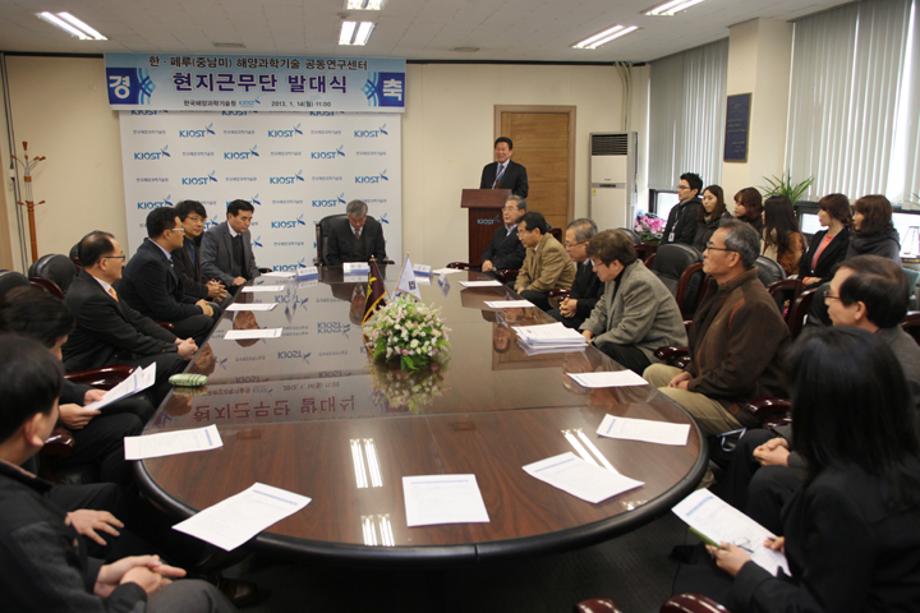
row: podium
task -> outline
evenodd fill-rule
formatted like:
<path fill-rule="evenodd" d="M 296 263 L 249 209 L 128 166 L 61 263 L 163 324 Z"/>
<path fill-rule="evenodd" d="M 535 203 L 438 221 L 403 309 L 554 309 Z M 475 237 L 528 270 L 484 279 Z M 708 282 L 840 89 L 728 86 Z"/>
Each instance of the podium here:
<path fill-rule="evenodd" d="M 468 246 L 469 252 L 468 261 L 471 266 L 477 267 L 482 265 L 481 255 L 489 245 L 496 228 L 503 224 L 501 210 L 511 193 L 511 189 L 463 189 L 461 197 L 461 207 L 468 209 Z"/>

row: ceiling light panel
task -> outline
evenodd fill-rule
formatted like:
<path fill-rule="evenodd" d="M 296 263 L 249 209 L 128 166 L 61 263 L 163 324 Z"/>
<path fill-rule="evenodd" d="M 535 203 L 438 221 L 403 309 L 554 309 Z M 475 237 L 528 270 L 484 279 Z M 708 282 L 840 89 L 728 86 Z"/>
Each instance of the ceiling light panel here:
<path fill-rule="evenodd" d="M 612 41 L 627 35 L 639 29 L 637 26 L 630 26 L 616 25 L 595 34 L 579 42 L 572 45 L 573 48 L 578 49 L 594 50 Z"/>
<path fill-rule="evenodd" d="M 81 40 L 109 40 L 105 36 L 75 16 L 67 12 L 60 12 L 56 14 L 46 11 L 36 14 L 37 17 L 65 31 L 72 36 Z"/>
<path fill-rule="evenodd" d="M 703 2 L 705 0 L 669 0 L 645 12 L 645 15 L 652 16 L 673 16 L 691 7 Z"/>

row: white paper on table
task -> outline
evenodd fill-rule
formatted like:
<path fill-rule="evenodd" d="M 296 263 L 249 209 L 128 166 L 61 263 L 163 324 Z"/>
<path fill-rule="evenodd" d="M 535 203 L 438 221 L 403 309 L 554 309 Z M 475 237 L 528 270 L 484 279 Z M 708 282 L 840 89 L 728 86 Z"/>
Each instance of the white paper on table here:
<path fill-rule="evenodd" d="M 434 274 L 444 276 L 457 273 L 464 272 L 464 271 L 460 269 L 450 268 L 445 267 L 443 268 L 436 269 L 431 272 Z"/>
<path fill-rule="evenodd" d="M 484 301 L 484 303 L 487 307 L 495 309 L 512 308 L 536 308 L 536 305 L 527 300 L 498 300 L 496 301 Z"/>
<path fill-rule="evenodd" d="M 539 461 L 526 465 L 522 469 L 532 476 L 583 500 L 593 503 L 597 503 L 645 484 L 586 461 L 571 451 Z"/>
<path fill-rule="evenodd" d="M 599 435 L 615 439 L 639 441 L 667 445 L 683 446 L 687 444 L 690 428 L 689 424 L 679 424 L 634 418 L 618 417 L 606 414 L 596 432 Z"/>
<path fill-rule="evenodd" d="M 173 526 L 175 530 L 188 534 L 228 551 L 235 549 L 272 525 L 302 509 L 311 502 L 311 498 L 278 488 L 257 482 L 245 490 L 202 510 L 191 517 Z"/>
<path fill-rule="evenodd" d="M 281 292 L 285 289 L 283 285 L 260 285 L 258 286 L 244 286 L 241 290 L 242 293 Z"/>
<path fill-rule="evenodd" d="M 413 269 L 417 277 L 419 276 L 426 277 L 430 277 L 432 274 L 432 269 L 430 265 L 418 264 L 414 264 Z"/>
<path fill-rule="evenodd" d="M 570 451 L 526 465 L 523 469 L 531 476 L 589 502 L 597 503 L 636 488 L 646 483 L 610 471 L 597 465 L 585 461 Z"/>
<path fill-rule="evenodd" d="M 269 271 L 271 272 L 261 274 L 262 277 L 283 278 L 293 278 L 296 273 L 289 271 Z"/>
<path fill-rule="evenodd" d="M 349 276 L 350 275 L 367 275 L 371 269 L 367 262 L 345 262 L 343 265 L 343 275 Z"/>
<path fill-rule="evenodd" d="M 592 388 L 622 387 L 648 385 L 647 381 L 639 375 L 630 370 L 615 371 L 574 373 L 566 373 L 573 379 L 583 387 Z"/>
<path fill-rule="evenodd" d="M 540 345 L 533 346 L 525 343 L 518 339 L 517 343 L 526 356 L 532 356 L 550 354 L 584 352 L 587 348 L 587 344 Z"/>
<path fill-rule="evenodd" d="M 460 285 L 467 288 L 492 287 L 502 287 L 502 285 L 499 281 L 495 280 L 477 280 L 475 281 L 459 281 Z"/>
<path fill-rule="evenodd" d="M 266 328 L 264 329 L 240 329 L 227 331 L 224 337 L 225 340 L 243 340 L 258 339 L 277 338 L 281 336 L 282 332 L 282 328 Z"/>
<path fill-rule="evenodd" d="M 99 410 L 126 397 L 136 394 L 150 387 L 154 384 L 156 377 L 156 363 L 154 362 L 144 368 L 136 368 L 129 376 L 114 387 L 104 393 L 103 397 L 99 400 L 83 406 L 88 409 Z"/>
<path fill-rule="evenodd" d="M 448 475 L 410 476 L 402 478 L 407 525 L 410 527 L 428 525 L 460 523 L 486 523 L 490 521 L 474 474 L 452 474 Z"/>
<path fill-rule="evenodd" d="M 540 324 L 524 326 L 513 326 L 512 328 L 523 342 L 529 345 L 571 344 L 584 345 L 588 344 L 587 339 L 578 331 L 564 326 L 561 322 L 557 322 L 549 324 Z"/>
<path fill-rule="evenodd" d="M 240 311 L 254 311 L 259 312 L 270 311 L 275 307 L 277 303 L 233 303 L 224 309 L 229 312 Z"/>
<path fill-rule="evenodd" d="M 782 568 L 787 574 L 791 574 L 785 557 L 782 553 L 769 551 L 763 544 L 767 538 L 776 538 L 773 534 L 752 519 L 711 493 L 708 489 L 701 489 L 693 492 L 682 501 L 673 507 L 672 511 L 706 542 L 717 545 L 723 542 L 735 544 L 752 555 L 752 560 L 773 575 L 777 575 L 777 568 Z"/>
<path fill-rule="evenodd" d="M 216 426 L 212 424 L 207 427 L 179 430 L 139 436 L 128 436 L 124 438 L 125 460 L 138 460 L 201 451 L 205 451 L 222 447 L 222 440 Z"/>

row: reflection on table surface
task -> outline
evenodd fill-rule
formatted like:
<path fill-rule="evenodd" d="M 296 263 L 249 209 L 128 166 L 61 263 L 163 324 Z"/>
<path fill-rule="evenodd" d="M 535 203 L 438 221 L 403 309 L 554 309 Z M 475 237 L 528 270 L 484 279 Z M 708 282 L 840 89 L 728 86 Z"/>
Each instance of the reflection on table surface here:
<path fill-rule="evenodd" d="M 261 540 L 303 553 L 371 558 L 412 554 L 413 558 L 482 556 L 583 543 L 613 534 L 662 510 L 693 486 L 703 469 L 701 436 L 693 425 L 687 447 L 669 447 L 600 438 L 594 433 L 605 413 L 685 423 L 690 421 L 684 412 L 649 386 L 595 390 L 583 389 L 564 373 L 621 369 L 597 350 L 527 357 L 517 344 L 511 326 L 551 321 L 537 309 L 487 310 L 483 301 L 515 296 L 506 287 L 462 288 L 458 281 L 485 277 L 465 272 L 421 284 L 422 300 L 439 308 L 450 331 L 449 361 L 431 372 L 410 374 L 368 361 L 360 325 L 366 281 L 342 281 L 340 271 L 327 271 L 318 283 L 273 278 L 255 280 L 259 285 L 284 285 L 279 293 L 241 294 L 238 300 L 279 303 L 271 312 L 226 312 L 189 370 L 209 375 L 209 385 L 194 392 L 171 393 L 148 426 L 146 433 L 218 424 L 225 445 L 221 450 L 144 461 L 150 491 L 161 502 L 188 511 L 208 506 L 259 481 L 310 496 L 314 501 L 304 510 L 274 526 Z M 405 528 L 401 476 L 474 472 L 492 520 L 487 524 Z M 521 466 L 566 451 L 601 453 L 623 474 L 646 482 L 646 486 L 593 506 L 526 475 Z M 280 339 L 227 341 L 222 338 L 230 328 L 284 328 Z"/>

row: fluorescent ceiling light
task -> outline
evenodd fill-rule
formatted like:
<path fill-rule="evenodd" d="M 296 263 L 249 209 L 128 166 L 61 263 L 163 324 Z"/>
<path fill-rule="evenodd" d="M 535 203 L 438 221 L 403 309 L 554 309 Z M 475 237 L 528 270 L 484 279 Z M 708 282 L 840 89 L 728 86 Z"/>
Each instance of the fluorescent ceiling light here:
<path fill-rule="evenodd" d="M 704 1 L 705 0 L 669 0 L 669 1 L 659 5 L 645 12 L 646 15 L 653 16 L 672 16 Z"/>
<path fill-rule="evenodd" d="M 81 40 L 107 40 L 107 38 L 89 25 L 67 12 L 61 12 L 56 14 L 46 11 L 35 15 L 43 20 L 64 30 L 73 36 Z"/>
<path fill-rule="evenodd" d="M 346 6 L 347 10 L 358 10 L 379 11 L 382 7 L 382 0 L 347 0 L 347 4 Z"/>
<path fill-rule="evenodd" d="M 627 35 L 637 30 L 638 26 L 631 26 L 627 27 L 620 25 L 616 25 L 572 45 L 572 48 L 593 50 L 616 39 Z"/>
<path fill-rule="evenodd" d="M 340 32 L 339 41 L 339 45 L 347 45 L 362 46 L 366 44 L 375 26 L 374 22 L 364 21 L 359 23 L 352 21 L 343 21 Z"/>

